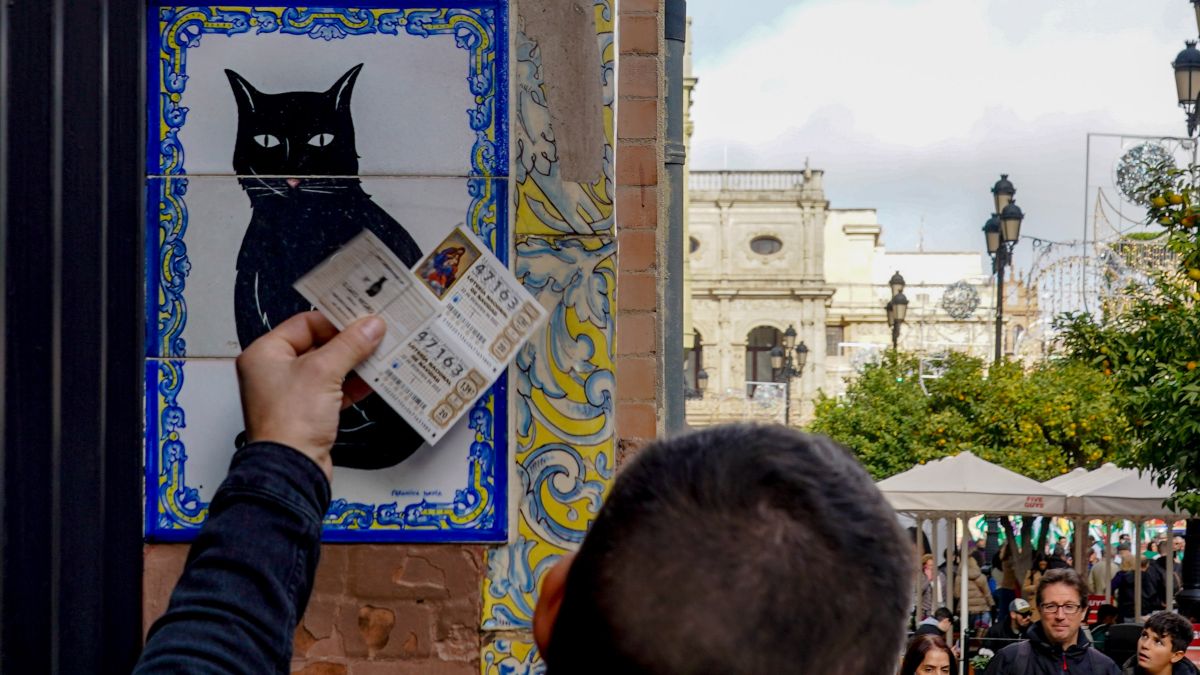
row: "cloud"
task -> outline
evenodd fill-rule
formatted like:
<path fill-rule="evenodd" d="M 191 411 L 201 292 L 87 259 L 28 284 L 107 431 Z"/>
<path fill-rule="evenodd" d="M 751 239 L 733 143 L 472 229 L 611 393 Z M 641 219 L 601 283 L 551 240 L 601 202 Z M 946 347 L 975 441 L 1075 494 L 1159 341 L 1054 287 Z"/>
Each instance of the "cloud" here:
<path fill-rule="evenodd" d="M 721 33 L 706 22 L 729 17 L 728 8 L 708 16 L 708 0 L 692 0 L 694 71 L 699 78 L 692 113 L 695 124 L 691 162 L 692 168 L 795 168 L 809 156 L 814 167 L 825 169 L 827 192 L 834 207 L 879 207 L 889 247 L 915 248 L 921 221 L 927 249 L 981 249 L 980 227 L 990 212 L 988 189 L 1002 171 L 1013 175 L 1021 205 L 1030 213 L 1028 232 L 1050 238 L 1077 238 L 1083 230 L 1086 133 L 1108 131 L 1170 135 L 1183 133 L 1183 113 L 1176 106 L 1170 62 L 1196 30 L 1190 6 L 1177 0 L 1077 0 L 1054 2 L 1043 0 L 848 0 L 805 2 L 774 15 L 756 18 Z M 710 47 L 694 36 L 718 37 L 732 36 Z"/>

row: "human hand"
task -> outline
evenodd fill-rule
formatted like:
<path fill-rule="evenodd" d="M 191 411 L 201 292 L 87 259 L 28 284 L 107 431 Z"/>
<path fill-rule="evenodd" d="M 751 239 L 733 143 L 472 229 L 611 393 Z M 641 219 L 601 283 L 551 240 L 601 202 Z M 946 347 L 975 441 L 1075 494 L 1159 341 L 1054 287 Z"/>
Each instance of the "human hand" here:
<path fill-rule="evenodd" d="M 311 311 L 294 316 L 250 344 L 236 360 L 247 442 L 269 441 L 292 447 L 310 458 L 332 479 L 331 447 L 336 437 L 341 410 L 369 393 L 369 387 L 357 378 L 346 379 L 347 374 L 373 352 L 383 338 L 386 328 L 382 319 L 372 316 L 358 320 L 339 333 L 329 321 L 317 312 Z"/>

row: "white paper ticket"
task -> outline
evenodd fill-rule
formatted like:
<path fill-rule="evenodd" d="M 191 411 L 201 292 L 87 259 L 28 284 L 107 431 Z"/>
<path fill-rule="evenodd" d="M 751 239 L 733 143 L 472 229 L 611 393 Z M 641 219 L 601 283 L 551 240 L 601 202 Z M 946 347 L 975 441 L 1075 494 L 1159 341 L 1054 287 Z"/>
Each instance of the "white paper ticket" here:
<path fill-rule="evenodd" d="M 511 273 L 472 233 L 458 226 L 410 271 L 376 235 L 366 230 L 295 283 L 295 288 L 340 329 L 367 314 L 379 315 L 389 326 L 383 342 L 371 357 L 355 370 L 363 379 L 431 444 L 435 444 L 493 383 L 544 318 L 546 312 Z"/>

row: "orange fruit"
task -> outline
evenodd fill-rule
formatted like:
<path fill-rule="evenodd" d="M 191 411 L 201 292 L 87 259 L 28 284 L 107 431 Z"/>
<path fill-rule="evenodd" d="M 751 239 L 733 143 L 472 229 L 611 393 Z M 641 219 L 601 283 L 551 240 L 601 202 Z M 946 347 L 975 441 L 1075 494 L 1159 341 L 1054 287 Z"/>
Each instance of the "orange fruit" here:
<path fill-rule="evenodd" d="M 1196 369 L 1197 365 L 1198 364 L 1194 361 L 1191 361 L 1187 362 L 1186 367 L 1188 371 L 1192 371 Z"/>
<path fill-rule="evenodd" d="M 1187 273 L 1188 277 L 1193 280 L 1200 281 L 1200 269 L 1192 267 L 1194 268 L 1188 268 Z"/>
<path fill-rule="evenodd" d="M 1155 196 L 1150 199 L 1151 206 L 1159 208 L 1167 206 L 1167 201 L 1164 197 L 1160 196 Z"/>
<path fill-rule="evenodd" d="M 1171 193 L 1168 196 L 1168 200 L 1170 204 L 1175 205 L 1182 204 L 1183 200 L 1182 195 Z"/>

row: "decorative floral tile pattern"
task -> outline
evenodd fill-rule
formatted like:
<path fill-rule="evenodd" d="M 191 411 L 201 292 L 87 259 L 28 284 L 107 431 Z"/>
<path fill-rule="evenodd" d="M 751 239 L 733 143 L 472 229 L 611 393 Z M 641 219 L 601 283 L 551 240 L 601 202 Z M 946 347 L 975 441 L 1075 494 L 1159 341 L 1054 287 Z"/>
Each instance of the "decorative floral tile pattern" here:
<path fill-rule="evenodd" d="M 544 675 L 546 669 L 538 654 L 536 647 L 531 641 L 508 639 L 498 639 L 493 642 L 484 646 L 481 659 L 483 675 Z"/>
<path fill-rule="evenodd" d="M 613 6 L 606 0 L 594 3 L 598 39 L 604 64 L 599 76 L 604 86 L 606 146 L 603 176 L 588 184 L 566 182 L 559 176 L 557 156 L 539 77 L 541 50 L 520 30 L 515 31 L 514 94 L 519 122 L 514 129 L 514 227 L 517 238 L 515 267 L 526 286 L 551 312 L 545 332 L 521 351 L 514 376 L 516 459 L 520 487 L 517 532 L 513 543 L 489 551 L 484 593 L 482 628 L 498 636 L 481 650 L 482 675 L 544 673 L 544 667 L 529 637 L 539 583 L 549 568 L 582 541 L 612 481 L 615 458 L 614 423 L 615 371 L 615 240 L 613 236 L 613 113 L 614 79 Z"/>

